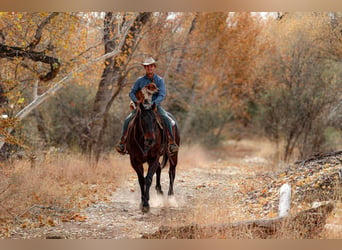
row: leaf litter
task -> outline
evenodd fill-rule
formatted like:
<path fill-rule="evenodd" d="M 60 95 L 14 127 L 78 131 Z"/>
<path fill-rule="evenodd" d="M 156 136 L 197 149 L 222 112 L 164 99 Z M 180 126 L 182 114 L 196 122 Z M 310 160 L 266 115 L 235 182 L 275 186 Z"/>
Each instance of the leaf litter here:
<path fill-rule="evenodd" d="M 281 172 L 267 171 L 259 171 L 254 168 L 266 163 L 262 160 L 253 158 L 237 164 L 220 159 L 197 164 L 193 166 L 178 164 L 175 185 L 175 195 L 171 200 L 165 195 L 161 198 L 153 190 L 151 194 L 151 212 L 147 214 L 141 213 L 139 208 L 140 190 L 134 173 L 130 172 L 122 185 L 104 199 L 93 193 L 90 200 L 86 193 L 84 198 L 89 202 L 80 203 L 77 209 L 61 213 L 52 209 L 34 208 L 24 219 L 20 225 L 13 229 L 8 229 L 5 238 L 44 239 L 130 239 L 141 238 L 143 234 L 153 233 L 164 225 L 174 225 L 196 223 L 228 222 L 255 219 L 276 217 L 278 213 L 279 189 L 285 183 L 290 183 L 292 190 L 291 210 L 303 210 L 311 206 L 312 202 L 332 199 L 335 194 L 336 185 L 341 185 L 341 153 L 308 161 L 299 162 L 291 165 Z M 164 191 L 168 189 L 168 176 L 167 169 L 162 172 L 162 184 Z M 32 213 L 37 213 L 36 219 L 32 221 Z M 92 190 L 99 189 L 96 185 L 92 184 Z M 330 226 L 341 226 L 333 224 L 334 219 Z"/>

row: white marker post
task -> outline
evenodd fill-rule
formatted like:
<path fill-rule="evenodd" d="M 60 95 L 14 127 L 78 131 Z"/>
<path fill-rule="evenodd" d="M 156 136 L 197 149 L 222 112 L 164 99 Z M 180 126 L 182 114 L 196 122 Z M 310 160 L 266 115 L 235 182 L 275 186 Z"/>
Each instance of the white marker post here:
<path fill-rule="evenodd" d="M 281 186 L 279 193 L 280 193 L 279 208 L 279 217 L 285 217 L 289 215 L 291 199 L 291 186 L 287 183 Z"/>

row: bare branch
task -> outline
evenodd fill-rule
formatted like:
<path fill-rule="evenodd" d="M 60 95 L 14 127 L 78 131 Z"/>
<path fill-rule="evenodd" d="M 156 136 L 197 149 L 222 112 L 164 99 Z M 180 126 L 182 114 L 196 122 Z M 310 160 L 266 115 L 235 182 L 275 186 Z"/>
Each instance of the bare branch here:
<path fill-rule="evenodd" d="M 8 46 L 4 44 L 0 44 L 0 58 L 14 58 L 12 57 L 21 58 L 28 58 L 34 61 L 38 62 L 42 62 L 50 65 L 50 71 L 45 75 L 39 76 L 40 80 L 45 81 L 51 80 L 56 76 L 58 72 L 60 67 L 60 63 L 58 58 L 53 57 L 45 55 L 45 52 L 40 52 L 34 51 L 35 47 L 38 45 L 41 40 L 43 30 L 48 23 L 49 23 L 52 18 L 56 17 L 60 13 L 53 12 L 39 24 L 32 42 L 25 48 L 18 47 L 12 46 Z M 2 34 L 3 41 L 5 40 Z"/>
<path fill-rule="evenodd" d="M 34 39 L 27 47 L 26 49 L 29 50 L 33 50 L 39 43 L 41 39 L 43 30 L 45 27 L 50 21 L 52 19 L 58 15 L 60 13 L 56 12 L 53 12 L 39 24 L 35 34 Z"/>
<path fill-rule="evenodd" d="M 20 58 L 28 58 L 34 61 L 38 62 L 42 62 L 50 65 L 51 69 L 46 75 L 40 76 L 40 80 L 47 81 L 52 79 L 56 76 L 58 72 L 60 67 L 60 63 L 58 59 L 54 57 L 48 56 L 43 52 L 38 52 L 24 49 L 24 48 L 17 47 L 13 46 L 9 46 L 2 44 L 0 44 L 0 58 L 11 58 L 15 57 Z"/>
<path fill-rule="evenodd" d="M 125 42 L 125 39 L 122 39 L 116 49 L 109 53 L 105 54 L 86 64 L 84 64 L 72 71 L 60 80 L 52 85 L 47 91 L 40 95 L 24 108 L 15 115 L 15 118 L 20 121 L 33 111 L 36 108 L 51 96 L 55 94 L 59 90 L 78 73 L 82 72 L 88 69 L 92 65 L 100 61 L 103 61 L 107 59 L 115 56 L 119 54 Z M 5 142 L 4 138 L 0 137 L 0 150 Z M 127 28 L 123 37 L 126 37 L 129 31 L 129 28 Z M 14 128 L 9 128 L 7 130 L 9 134 Z M 0 53 L 0 59 L 1 57 L 1 51 Z"/>

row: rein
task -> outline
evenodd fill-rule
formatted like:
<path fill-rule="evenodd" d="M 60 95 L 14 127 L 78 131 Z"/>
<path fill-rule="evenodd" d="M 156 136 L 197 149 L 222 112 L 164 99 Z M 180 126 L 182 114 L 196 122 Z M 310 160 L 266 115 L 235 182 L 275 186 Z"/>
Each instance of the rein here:
<path fill-rule="evenodd" d="M 137 110 L 137 112 L 135 118 L 136 120 L 138 117 L 138 124 L 137 123 L 135 127 L 134 125 L 134 140 L 136 143 L 136 144 L 140 150 L 143 155 L 145 155 L 147 151 L 144 150 L 141 146 L 137 138 L 137 133 L 136 135 L 137 128 L 139 125 L 139 128 L 142 133 L 142 138 L 144 135 L 144 130 L 142 126 L 141 117 L 141 111 L 139 107 Z"/>
<path fill-rule="evenodd" d="M 146 145 L 146 149 L 145 147 L 144 149 L 145 145 L 141 144 L 141 141 L 144 136 L 145 131 L 144 130 L 142 120 L 143 119 L 142 112 L 140 108 L 137 108 L 134 116 L 129 126 L 128 136 L 129 140 L 130 140 L 135 143 L 137 148 L 145 157 L 150 148 L 151 147 Z M 166 151 L 167 152 L 166 146 L 167 144 L 167 135 L 166 128 L 163 127 L 162 122 L 158 114 L 154 112 L 154 113 L 156 120 L 157 131 L 159 128 L 161 139 L 161 143 L 160 154 L 162 154 Z M 151 113 L 146 113 L 146 115 L 150 116 L 153 114 Z M 138 133 L 142 133 L 141 135 Z"/>
<path fill-rule="evenodd" d="M 144 137 L 144 133 L 145 133 L 144 129 L 142 125 L 142 115 L 140 107 L 139 109 L 138 107 L 135 119 L 137 119 L 138 118 L 136 126 L 134 126 L 134 140 L 140 150 L 143 155 L 147 155 L 146 154 L 150 148 L 148 147 L 145 149 L 140 145 L 139 140 L 137 133 L 137 129 L 139 129 L 142 134 L 141 138 L 142 137 Z M 148 113 L 148 115 L 152 115 L 150 114 Z"/>

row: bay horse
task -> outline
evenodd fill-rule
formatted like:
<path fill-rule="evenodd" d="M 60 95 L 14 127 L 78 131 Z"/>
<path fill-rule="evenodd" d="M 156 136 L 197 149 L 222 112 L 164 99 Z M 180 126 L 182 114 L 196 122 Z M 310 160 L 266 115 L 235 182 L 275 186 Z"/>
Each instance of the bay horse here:
<path fill-rule="evenodd" d="M 178 153 L 170 154 L 167 149 L 168 143 L 166 127 L 162 123 L 157 110 L 156 104 L 154 104 L 147 109 L 142 103 L 138 103 L 136 110 L 136 113 L 130 124 L 126 144 L 126 149 L 130 157 L 131 164 L 137 175 L 141 192 L 141 201 L 140 208 L 143 213 L 149 212 L 150 208 L 149 202 L 150 194 L 150 188 L 152 184 L 152 180 L 155 173 L 156 173 L 156 189 L 158 194 L 162 195 L 163 193 L 160 181 L 161 171 L 169 161 L 169 186 L 168 195 L 171 196 L 174 194 L 173 187 L 176 171 L 176 167 L 178 159 Z M 177 123 L 173 126 L 175 138 L 175 142 L 179 145 L 180 139 Z M 148 163 L 147 175 L 144 178 L 144 163 Z M 162 163 L 160 163 L 160 158 L 163 157 Z M 169 113 L 173 120 L 175 118 Z"/>

